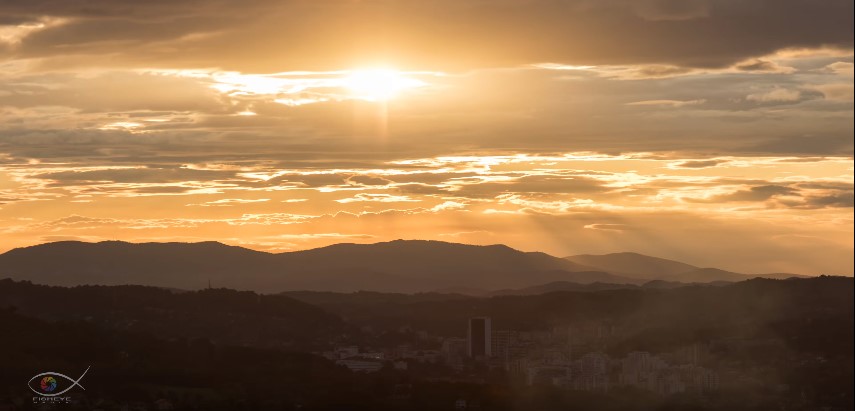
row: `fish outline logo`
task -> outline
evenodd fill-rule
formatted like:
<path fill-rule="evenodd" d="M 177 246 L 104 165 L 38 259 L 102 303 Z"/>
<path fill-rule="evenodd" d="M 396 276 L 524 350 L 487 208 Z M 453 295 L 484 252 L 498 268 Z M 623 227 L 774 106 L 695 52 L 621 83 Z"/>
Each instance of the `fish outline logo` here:
<path fill-rule="evenodd" d="M 69 391 L 76 386 L 77 386 L 84 390 L 86 389 L 80 384 L 80 382 L 92 366 L 89 366 L 76 380 L 64 374 L 50 371 L 41 373 L 34 376 L 28 381 L 28 387 L 35 393 L 44 397 L 53 397 L 61 395 Z M 55 393 L 51 393 L 56 389 L 57 384 L 56 377 L 61 377 L 66 379 L 71 382 L 71 385 L 63 390 Z M 33 388 L 33 381 L 38 379 L 41 378 L 38 386 L 47 392 L 41 392 Z"/>

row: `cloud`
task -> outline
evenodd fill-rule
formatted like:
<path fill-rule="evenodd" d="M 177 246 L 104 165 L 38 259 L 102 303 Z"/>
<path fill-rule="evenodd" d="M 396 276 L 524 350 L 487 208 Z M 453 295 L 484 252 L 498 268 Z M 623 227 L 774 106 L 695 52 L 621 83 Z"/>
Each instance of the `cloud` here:
<path fill-rule="evenodd" d="M 431 69 L 464 69 L 550 62 L 573 64 L 666 64 L 691 67 L 721 67 L 786 48 L 830 46 L 852 48 L 851 20 L 852 2 L 844 1 L 781 0 L 772 3 L 755 0 L 736 2 L 725 0 L 620 0 L 510 1 L 444 0 L 428 2 L 403 2 L 388 0 L 355 3 L 343 0 L 319 2 L 280 2 L 268 0 L 223 1 L 202 4 L 189 1 L 91 1 L 84 7 L 54 0 L 0 3 L 0 14 L 21 23 L 46 18 L 63 19 L 67 22 L 25 34 L 14 48 L 14 56 L 44 60 L 43 67 L 101 66 L 108 64 L 173 67 L 217 67 L 242 71 L 273 72 L 289 69 L 337 69 L 392 60 L 404 66 Z M 443 21 L 444 31 L 435 30 L 436 21 Z M 103 33 L 110 33 L 110 40 L 103 39 Z"/>
<path fill-rule="evenodd" d="M 602 231 L 620 233 L 624 232 L 627 226 L 623 224 L 602 224 L 596 223 L 594 224 L 590 224 L 584 225 L 585 230 L 586 229 Z"/>
<path fill-rule="evenodd" d="M 33 20 L 28 21 L 12 18 L 8 21 L 4 21 L 0 20 L 0 45 L 13 46 L 17 46 L 26 37 L 34 33 L 47 28 L 57 26 L 62 24 L 66 21 L 63 19 L 44 17 L 40 17 Z"/>
<path fill-rule="evenodd" d="M 188 206 L 223 207 L 248 204 L 266 202 L 271 200 L 269 199 L 247 199 L 227 198 L 225 199 L 220 199 L 198 204 L 188 204 Z"/>
<path fill-rule="evenodd" d="M 368 239 L 375 238 L 375 236 L 368 234 L 353 234 L 331 233 L 306 233 L 304 234 L 283 234 L 273 237 L 272 239 L 301 240 L 330 239 L 334 239 L 340 241 L 350 239 Z"/>
<path fill-rule="evenodd" d="M 32 178 L 47 180 L 53 185 L 98 185 L 108 183 L 171 183 L 193 181 L 211 181 L 233 177 L 236 173 L 232 171 L 206 170 L 196 170 L 180 166 L 166 167 L 149 166 L 147 167 L 111 167 L 97 168 L 90 170 L 72 169 L 68 170 L 47 172 L 33 175 Z"/>
<path fill-rule="evenodd" d="M 796 135 L 784 136 L 772 139 L 768 141 L 745 146 L 740 148 L 746 152 L 764 153 L 793 154 L 805 155 L 814 154 L 824 155 L 830 153 L 837 153 L 840 155 L 852 155 L 853 151 L 853 142 L 852 137 L 841 132 L 840 134 L 811 135 Z"/>
<path fill-rule="evenodd" d="M 692 105 L 699 105 L 704 103 L 707 101 L 704 99 L 699 99 L 695 100 L 688 100 L 684 101 L 678 100 L 648 100 L 632 102 L 626 105 L 639 106 L 664 106 L 676 108 Z"/>
<path fill-rule="evenodd" d="M 496 173 L 496 179 L 501 181 L 494 182 L 489 179 L 473 179 L 464 181 L 459 179 L 447 182 L 449 187 L 447 191 L 457 196 L 476 198 L 493 197 L 499 193 L 553 193 L 580 194 L 601 193 L 611 190 L 602 180 L 585 176 L 570 176 L 552 175 L 548 172 L 541 174 L 532 171 L 531 175 L 505 175 L 499 178 L 504 173 Z"/>
<path fill-rule="evenodd" d="M 353 197 L 335 200 L 336 202 L 341 203 L 364 202 L 379 202 L 383 203 L 392 202 L 420 202 L 421 200 L 412 198 L 407 196 L 402 196 L 386 194 L 381 194 L 359 193 Z"/>
<path fill-rule="evenodd" d="M 710 201 L 722 202 L 733 201 L 764 201 L 773 197 L 785 195 L 793 195 L 797 194 L 797 191 L 787 187 L 775 185 L 765 185 L 763 186 L 756 186 L 746 190 L 741 190 L 728 194 L 711 198 Z"/>
<path fill-rule="evenodd" d="M 851 83 L 840 83 L 816 85 L 811 87 L 814 90 L 816 90 L 823 94 L 824 98 L 828 100 L 839 101 L 853 101 L 853 84 Z"/>
<path fill-rule="evenodd" d="M 820 208 L 825 207 L 834 207 L 853 208 L 855 201 L 853 195 L 853 191 L 843 192 L 835 194 L 823 196 L 814 196 L 806 198 L 806 203 L 811 206 Z"/>
<path fill-rule="evenodd" d="M 830 64 L 825 67 L 825 69 L 838 75 L 852 77 L 853 75 L 853 62 L 845 62 L 839 61 Z"/>
<path fill-rule="evenodd" d="M 602 77 L 630 80 L 641 80 L 650 79 L 669 78 L 703 73 L 703 70 L 696 69 L 689 67 L 671 65 L 653 64 L 640 64 L 631 66 L 612 66 L 598 67 L 595 69 Z"/>
<path fill-rule="evenodd" d="M 812 209 L 825 208 L 853 208 L 853 187 L 851 183 L 799 183 L 786 185 L 778 184 L 770 184 L 755 186 L 722 194 L 701 198 L 683 197 L 685 201 L 700 203 L 758 202 L 766 202 L 766 207 L 773 208 Z"/>
<path fill-rule="evenodd" d="M 358 175 L 349 177 L 346 181 L 352 184 L 362 185 L 367 186 L 381 186 L 390 184 L 392 181 L 388 179 L 384 178 L 365 175 Z"/>
<path fill-rule="evenodd" d="M 35 107 L 45 105 L 73 107 L 87 113 L 99 112 L 160 111 L 168 115 L 190 111 L 213 112 L 221 108 L 216 91 L 204 84 L 175 77 L 117 70 L 104 72 L 84 73 L 58 73 L 25 75 L 7 79 L 0 78 L 0 86 L 7 91 L 6 95 L 0 95 L 0 105 L 11 105 L 17 107 Z M 112 122 L 123 121 L 115 118 Z"/>
<path fill-rule="evenodd" d="M 640 0 L 633 2 L 640 17 L 645 19 L 655 21 L 678 21 L 689 20 L 710 17 L 710 2 L 707 0 Z"/>
<path fill-rule="evenodd" d="M 400 237 L 401 232 L 428 239 L 456 238 L 470 243 L 501 242 L 527 250 L 549 251 L 561 255 L 595 251 L 610 252 L 631 249 L 664 255 L 680 247 L 684 252 L 717 241 L 695 257 L 727 256 L 734 268 L 766 267 L 797 272 L 799 268 L 846 267 L 847 238 L 841 230 L 851 219 L 852 190 L 850 158 L 762 157 L 679 157 L 672 154 L 628 153 L 617 155 L 549 152 L 478 155 L 472 153 L 363 162 L 343 169 L 320 157 L 304 162 L 236 161 L 197 163 L 149 169 L 142 173 L 121 175 L 119 184 L 110 172 L 123 171 L 118 166 L 78 170 L 85 178 L 63 174 L 56 180 L 30 178 L 35 175 L 67 173 L 66 166 L 47 162 L 30 164 L 5 155 L 0 171 L 0 181 L 15 185 L 17 194 L 51 196 L 40 208 L 12 203 L 3 205 L 0 236 L 7 245 L 31 244 L 49 236 L 146 241 L 217 239 L 270 251 L 309 248 L 344 241 L 382 241 Z M 292 187 L 281 181 L 269 185 L 265 180 L 285 176 L 291 179 L 303 176 L 335 176 L 332 180 L 312 180 L 313 185 Z M 169 184 L 218 190 L 170 196 L 162 192 Z M 198 181 L 157 182 L 182 177 L 169 172 L 175 169 L 214 173 L 185 175 Z M 807 240 L 796 245 L 795 234 L 827 238 L 820 251 Z M 123 197 L 122 192 L 134 193 L 148 188 L 159 196 Z M 679 233 L 697 229 L 706 233 L 703 241 Z M 784 266 L 775 256 L 784 251 L 789 258 Z M 770 239 L 777 234 L 788 239 L 786 245 Z M 69 217 L 56 218 L 56 210 L 68 210 Z M 412 186 L 424 187 L 424 192 L 401 189 Z M 82 206 L 72 202 L 80 199 L 91 201 Z M 815 261 L 816 252 L 828 261 Z M 52 183 L 33 185 L 32 180 Z"/>
<path fill-rule="evenodd" d="M 791 73 L 795 71 L 795 68 L 782 66 L 773 61 L 758 58 L 737 63 L 732 67 L 741 72 L 760 73 Z"/>
<path fill-rule="evenodd" d="M 825 100 L 815 86 L 842 82 L 822 68 L 841 57 L 822 58 L 796 73 L 780 75 L 699 72 L 681 77 L 614 81 L 591 70 L 572 70 L 585 81 L 563 81 L 565 71 L 530 68 L 484 70 L 462 75 L 430 76 L 427 89 L 395 99 L 381 119 L 378 105 L 359 101 L 332 101 L 290 108 L 273 102 L 279 95 L 251 95 L 222 93 L 210 87 L 210 71 L 180 76 L 145 72 L 101 72 L 12 75 L 0 79 L 0 89 L 17 93 L 0 103 L 0 151 L 16 156 L 50 161 L 136 164 L 226 162 L 271 162 L 307 165 L 317 155 L 343 169 L 404 157 L 429 156 L 461 152 L 543 152 L 564 150 L 568 141 L 573 141 L 573 150 L 612 153 L 624 151 L 679 152 L 681 157 L 747 153 L 745 148 L 795 136 L 837 139 L 847 136 L 852 111 L 838 100 Z M 786 113 L 775 110 L 789 102 L 759 102 L 746 100 L 745 94 L 763 94 L 777 89 L 801 91 L 800 103 Z M 822 144 L 805 148 L 804 153 L 834 155 L 846 152 Z M 296 176 L 280 184 L 314 186 L 322 177 Z M 142 124 L 132 129 L 102 129 L 116 123 Z M 123 81 L 131 86 L 126 92 L 112 93 Z M 660 104 L 625 105 L 629 102 L 664 102 Z M 664 108 L 701 100 L 670 111 Z M 245 110 L 254 111 L 256 116 L 236 115 Z M 89 85 L 100 97 L 85 93 Z M 803 67 L 816 57 L 794 65 Z"/>
<path fill-rule="evenodd" d="M 746 96 L 746 100 L 760 103 L 777 102 L 791 102 L 798 101 L 802 94 L 797 90 L 792 90 L 781 88 L 776 88 L 766 92 L 751 94 Z"/>
<path fill-rule="evenodd" d="M 461 202 L 455 201 L 446 201 L 442 203 L 435 206 L 431 208 L 431 211 L 438 212 L 448 210 L 460 210 L 466 208 L 467 204 Z"/>
<path fill-rule="evenodd" d="M 722 164 L 728 163 L 728 160 L 722 160 L 713 159 L 709 160 L 690 160 L 669 164 L 669 167 L 676 168 L 683 168 L 696 169 L 716 167 Z"/>

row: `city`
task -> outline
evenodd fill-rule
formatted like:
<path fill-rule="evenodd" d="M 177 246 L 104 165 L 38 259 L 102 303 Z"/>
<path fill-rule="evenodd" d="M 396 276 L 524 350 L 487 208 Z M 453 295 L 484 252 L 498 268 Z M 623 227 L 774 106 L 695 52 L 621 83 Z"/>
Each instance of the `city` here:
<path fill-rule="evenodd" d="M 341 346 L 332 351 L 322 352 L 324 357 L 357 372 L 377 372 L 390 362 L 395 369 L 407 370 L 409 360 L 421 363 L 441 364 L 464 376 L 478 369 L 501 369 L 512 379 L 524 380 L 527 385 L 545 384 L 573 390 L 607 392 L 612 387 L 634 387 L 665 395 L 690 392 L 702 394 L 718 391 L 720 380 L 718 372 L 701 366 L 714 362 L 709 347 L 695 344 L 671 352 L 655 354 L 641 351 L 632 352 L 621 358 L 612 358 L 597 349 L 615 342 L 619 331 L 607 324 L 558 328 L 541 332 L 525 332 L 492 329 L 490 317 L 469 318 L 467 338 L 440 338 L 420 333 L 419 338 L 426 344 L 440 342 L 438 349 L 416 349 L 410 345 L 402 345 L 381 351 L 361 351 L 359 346 Z M 579 358 L 572 358 L 574 350 Z M 461 377 L 448 377 L 457 381 Z"/>

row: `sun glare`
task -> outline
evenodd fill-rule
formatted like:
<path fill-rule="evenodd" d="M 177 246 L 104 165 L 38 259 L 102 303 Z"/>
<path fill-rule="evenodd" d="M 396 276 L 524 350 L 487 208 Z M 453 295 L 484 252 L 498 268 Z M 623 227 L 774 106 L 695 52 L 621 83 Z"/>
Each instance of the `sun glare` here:
<path fill-rule="evenodd" d="M 371 101 L 382 101 L 391 99 L 404 90 L 420 87 L 425 85 L 425 83 L 416 79 L 407 77 L 402 73 L 395 70 L 383 69 L 373 69 L 369 70 L 355 70 L 350 72 L 344 79 L 344 85 L 355 98 Z"/>

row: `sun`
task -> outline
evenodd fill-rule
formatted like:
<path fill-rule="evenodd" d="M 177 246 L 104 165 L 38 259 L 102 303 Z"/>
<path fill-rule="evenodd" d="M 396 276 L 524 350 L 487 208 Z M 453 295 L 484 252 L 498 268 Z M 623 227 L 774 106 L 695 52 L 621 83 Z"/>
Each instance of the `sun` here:
<path fill-rule="evenodd" d="M 349 71 L 343 82 L 344 87 L 348 90 L 354 98 L 371 101 L 385 101 L 394 97 L 405 90 L 421 87 L 427 84 L 417 79 L 409 77 L 405 73 L 390 69 L 367 69 L 365 70 L 355 70 Z"/>

